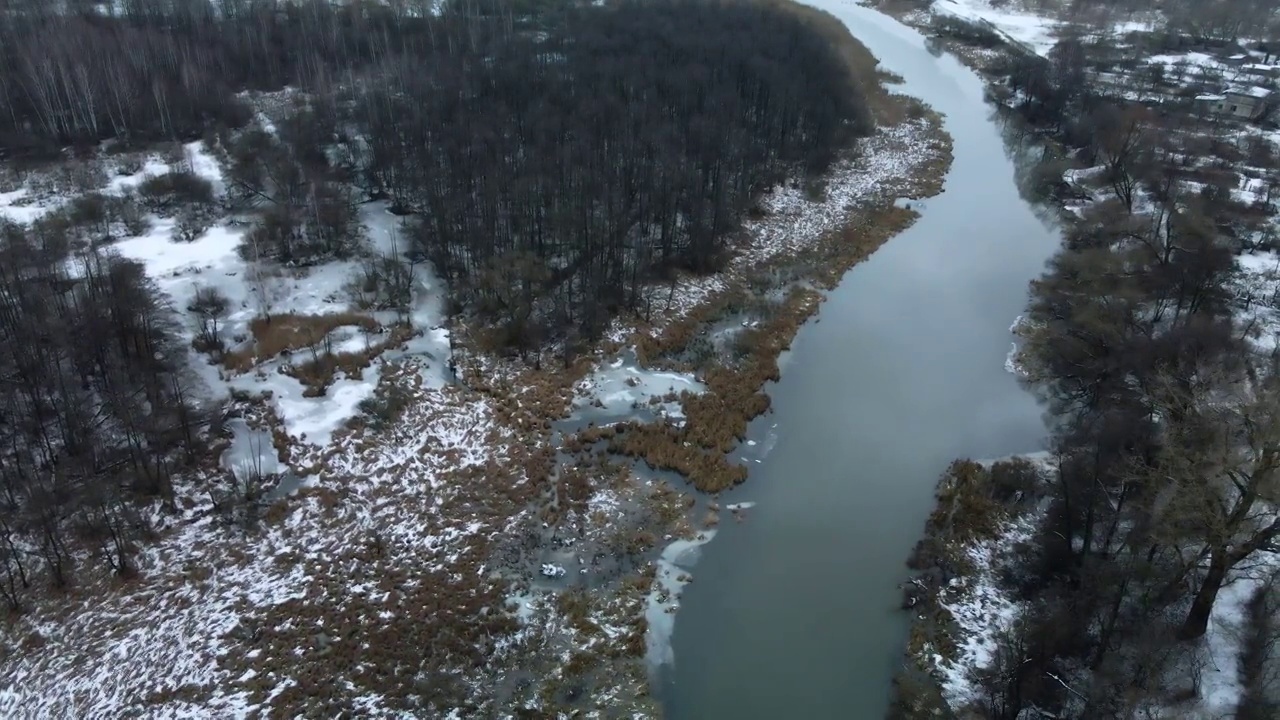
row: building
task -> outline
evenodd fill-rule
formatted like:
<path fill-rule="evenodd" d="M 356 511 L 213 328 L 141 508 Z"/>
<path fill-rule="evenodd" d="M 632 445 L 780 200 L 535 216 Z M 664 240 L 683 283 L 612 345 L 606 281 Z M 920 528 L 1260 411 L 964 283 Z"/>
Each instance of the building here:
<path fill-rule="evenodd" d="M 1241 73 L 1258 77 L 1269 78 L 1280 77 L 1280 65 L 1274 65 L 1262 63 L 1251 63 L 1241 66 Z"/>
<path fill-rule="evenodd" d="M 1219 95 L 1200 95 L 1196 100 L 1206 105 L 1215 113 L 1250 120 L 1255 120 L 1261 117 L 1267 108 L 1273 91 L 1256 86 L 1240 90 L 1231 90 Z"/>

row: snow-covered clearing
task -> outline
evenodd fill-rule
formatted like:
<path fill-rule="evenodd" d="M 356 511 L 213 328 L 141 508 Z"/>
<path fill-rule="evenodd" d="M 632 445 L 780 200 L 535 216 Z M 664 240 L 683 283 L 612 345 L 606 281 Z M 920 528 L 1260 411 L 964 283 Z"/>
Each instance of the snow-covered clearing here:
<path fill-rule="evenodd" d="M 214 287 L 228 299 L 230 311 L 223 328 L 223 335 L 239 343 L 249 342 L 249 322 L 265 314 L 326 315 L 358 311 L 345 289 L 358 269 L 360 260 L 335 261 L 304 269 L 247 263 L 236 251 L 248 228 L 217 224 L 190 244 L 173 240 L 173 220 L 158 218 L 147 234 L 116 243 L 119 253 L 143 264 L 179 313 L 184 313 L 200 287 Z M 200 369 L 210 397 L 225 397 L 232 388 L 253 394 L 268 392 L 290 435 L 324 446 L 335 429 L 354 415 L 360 402 L 372 395 L 381 367 L 376 363 L 357 378 L 339 377 L 322 397 L 306 397 L 301 382 L 281 372 L 288 359 L 276 357 L 258 365 L 254 371 L 236 375 L 211 364 L 211 360 L 192 351 L 192 366 Z M 414 267 L 416 281 L 409 319 L 418 334 L 399 347 L 381 354 L 386 362 L 412 356 L 427 358 L 420 366 L 433 386 L 440 387 L 447 381 L 448 333 L 440 327 L 443 316 L 444 289 L 427 264 Z M 400 222 L 381 202 L 362 205 L 359 214 L 373 251 L 402 253 L 406 246 L 400 231 Z M 218 163 L 205 152 L 193 152 L 191 166 L 220 189 L 224 184 Z M 364 348 L 382 338 L 342 336 L 338 349 Z M 368 313 L 386 327 L 398 320 L 393 310 Z M 188 341 L 194 338 L 198 329 L 193 317 L 182 323 Z"/>
<path fill-rule="evenodd" d="M 1060 23 L 1053 19 L 1008 8 L 1009 3 L 1001 3 L 1002 7 L 994 7 L 991 0 L 939 0 L 932 5 L 933 13 L 953 16 L 975 22 L 986 22 L 1009 38 L 1026 45 L 1042 56 L 1047 55 L 1057 41 L 1056 33 Z"/>
<path fill-rule="evenodd" d="M 1280 255 L 1270 249 L 1240 254 L 1236 259 L 1240 272 L 1237 287 L 1238 322 L 1250 331 L 1250 335 L 1256 346 L 1265 351 L 1275 350 L 1280 339 Z"/>
<path fill-rule="evenodd" d="M 69 187 L 67 178 L 55 174 L 47 177 L 25 177 L 17 188 L 0 193 L 0 218 L 21 224 L 29 224 L 62 207 L 78 192 L 77 188 Z M 114 172 L 118 167 L 114 161 L 103 162 L 101 170 L 111 175 L 102 186 L 90 189 L 105 195 L 120 195 L 128 190 L 136 188 L 148 178 L 164 174 L 176 168 L 156 153 L 143 158 L 140 170 L 125 174 Z M 182 147 L 183 163 L 202 175 L 216 173 L 219 184 L 222 178 L 216 160 L 209 155 L 202 142 L 196 141 Z"/>
<path fill-rule="evenodd" d="M 197 322 L 187 309 L 200 288 L 213 288 L 228 299 L 228 315 L 222 323 L 222 334 L 233 346 L 249 342 L 249 322 L 266 314 L 325 315 L 358 311 L 345 288 L 358 271 L 360 259 L 330 262 L 312 267 L 297 268 L 248 263 L 236 252 L 249 227 L 231 218 L 211 227 L 192 242 L 176 241 L 174 218 L 151 216 L 149 229 L 143 235 L 121 238 L 113 244 L 119 254 L 143 265 L 180 318 L 180 333 L 188 345 L 197 335 Z M 303 384 L 282 372 L 288 359 L 271 358 L 248 373 L 235 374 L 217 366 L 208 357 L 190 349 L 191 361 L 204 386 L 201 397 L 223 399 L 234 389 L 252 394 L 269 392 L 289 434 L 323 446 L 334 430 L 353 416 L 359 403 L 371 395 L 381 372 L 377 362 L 357 378 L 339 377 L 323 397 L 305 397 Z M 383 362 L 410 357 L 427 358 L 420 366 L 432 386 L 440 387 L 448 381 L 449 336 L 441 326 L 444 315 L 444 287 L 427 263 L 414 265 L 415 283 L 409 320 L 417 334 L 402 345 L 381 353 Z M 184 168 L 208 180 L 219 198 L 227 187 L 219 161 L 200 140 L 184 146 L 179 166 L 156 155 L 147 156 L 136 173 L 113 175 L 99 191 L 116 196 L 137 187 L 148 178 Z M 388 212 L 385 203 L 368 203 L 360 207 L 360 218 L 372 252 L 398 255 L 407 249 L 399 218 Z M 28 186 L 0 194 L 0 216 L 26 225 L 69 202 L 66 192 L 36 197 Z M 339 350 L 363 350 L 382 337 L 339 338 Z M 393 310 L 367 313 L 385 327 L 399 320 Z"/>

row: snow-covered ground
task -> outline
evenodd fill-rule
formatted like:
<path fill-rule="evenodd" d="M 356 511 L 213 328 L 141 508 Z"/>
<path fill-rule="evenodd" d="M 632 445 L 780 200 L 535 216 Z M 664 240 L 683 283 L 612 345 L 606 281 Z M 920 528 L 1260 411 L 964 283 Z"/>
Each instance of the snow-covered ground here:
<path fill-rule="evenodd" d="M 1009 630 L 1021 614 L 1022 607 L 1001 581 L 1001 569 L 1018 563 L 1017 546 L 1033 537 L 1040 515 L 1034 514 L 1006 523 L 993 537 L 967 546 L 963 554 L 972 567 L 972 572 L 952 580 L 937 596 L 937 603 L 945 615 L 955 626 L 958 641 L 955 654 L 949 658 L 935 651 L 928 654 L 934 669 L 940 678 L 944 696 L 952 708 L 961 708 L 976 700 L 975 674 L 991 665 L 1001 635 Z"/>
<path fill-rule="evenodd" d="M 1280 554 L 1261 551 L 1243 567 L 1239 568 L 1230 575 L 1216 599 L 1204 640 L 1208 661 L 1202 671 L 1200 695 L 1202 707 L 1208 718 L 1233 717 L 1243 696 L 1240 673 L 1240 659 L 1247 628 L 1247 606 L 1258 590 L 1266 584 L 1272 574 L 1280 570 Z"/>
<path fill-rule="evenodd" d="M 1237 259 L 1240 276 L 1237 282 L 1238 314 L 1237 321 L 1244 327 L 1250 329 L 1251 338 L 1257 347 L 1264 352 L 1274 351 L 1280 342 L 1280 255 L 1270 249 L 1240 254 Z"/>
<path fill-rule="evenodd" d="M 419 387 L 422 401 L 411 407 L 402 429 L 376 444 L 343 436 L 326 454 L 319 486 L 342 491 L 343 501 L 335 505 L 322 494 L 291 501 L 293 507 L 279 524 L 266 523 L 258 534 L 221 524 L 205 504 L 187 508 L 181 519 L 168 519 L 162 539 L 145 549 L 137 565 L 146 585 L 135 592 L 101 591 L 91 604 L 68 595 L 65 608 L 25 616 L 12 628 L 16 638 L 39 637 L 45 648 L 7 662 L 0 692 L 0 716 L 8 718 L 119 717 L 143 710 L 148 717 L 244 717 L 261 698 L 252 691 L 256 665 L 269 672 L 270 696 L 298 682 L 292 673 L 279 674 L 279 664 L 266 669 L 262 646 L 235 632 L 237 626 L 272 631 L 264 622 L 286 602 L 302 608 L 321 601 L 334 608 L 386 603 L 394 611 L 394 599 L 378 587 L 377 578 L 363 582 L 350 554 L 374 537 L 414 575 L 466 566 L 459 553 L 478 535 L 500 532 L 492 518 L 444 511 L 452 502 L 486 496 L 490 482 L 446 483 L 447 478 L 493 461 L 520 468 L 521 462 L 508 454 L 513 447 L 492 437 L 493 408 L 485 402 L 464 401 L 453 391 Z M 316 661 L 313 649 L 299 645 L 295 673 Z M 336 572 L 346 579 L 339 594 L 324 580 Z M 177 693 L 168 700 L 155 698 L 184 687 L 195 690 L 196 698 Z M 371 714 L 385 715 L 380 698 L 370 696 Z M 297 620 L 305 626 L 313 622 L 304 613 Z"/>
<path fill-rule="evenodd" d="M 985 21 L 1008 37 L 1028 46 L 1041 56 L 1047 55 L 1057 41 L 1056 33 L 1060 23 L 1053 19 L 1010 8 L 1010 3 L 1000 3 L 1001 7 L 995 7 L 990 0 L 937 0 L 931 7 L 936 14 L 950 15 L 971 21 Z"/>

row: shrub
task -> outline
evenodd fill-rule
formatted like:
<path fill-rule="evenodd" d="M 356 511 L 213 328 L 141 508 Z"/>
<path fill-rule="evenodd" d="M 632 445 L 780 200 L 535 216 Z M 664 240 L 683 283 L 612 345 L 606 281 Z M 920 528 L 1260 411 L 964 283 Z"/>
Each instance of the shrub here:
<path fill-rule="evenodd" d="M 990 48 L 996 47 L 1004 43 L 1004 39 L 992 29 L 980 23 L 963 19 L 959 17 L 950 15 L 934 16 L 934 26 L 939 34 L 955 38 L 964 42 L 981 47 Z"/>
<path fill-rule="evenodd" d="M 144 165 L 142 156 L 134 154 L 130 154 L 121 157 L 117 162 L 116 173 L 122 176 L 128 176 L 136 174 L 140 172 Z"/>
<path fill-rule="evenodd" d="M 378 431 L 387 428 L 396 421 L 412 399 L 411 393 L 404 387 L 397 383 L 385 383 L 385 389 L 380 387 L 374 396 L 365 399 L 359 404 L 358 409 L 366 417 L 368 425 L 372 430 Z"/>
<path fill-rule="evenodd" d="M 220 323 L 226 318 L 230 300 L 215 287 L 199 287 L 187 309 L 197 317 L 199 324 L 199 334 L 192 344 L 197 351 L 221 354 L 224 349 L 224 343 L 221 337 Z"/>
<path fill-rule="evenodd" d="M 175 229 L 174 238 L 182 242 L 193 242 L 206 232 L 210 226 L 207 214 L 196 208 L 189 207 L 183 209 L 180 213 Z"/>
<path fill-rule="evenodd" d="M 337 313 L 325 315 L 309 315 L 287 314 L 256 318 L 249 324 L 254 341 L 251 347 L 226 354 L 224 361 L 227 368 L 244 372 L 260 361 L 271 359 L 283 353 L 317 345 L 334 329 L 346 325 L 355 325 L 373 333 L 381 328 L 380 323 L 370 316 L 354 313 Z"/>
<path fill-rule="evenodd" d="M 1014 458 L 994 463 L 990 469 L 989 474 L 992 498 L 1002 503 L 1023 498 L 1042 482 L 1039 468 L 1033 463 L 1024 458 Z"/>
<path fill-rule="evenodd" d="M 117 199 L 117 203 L 119 218 L 128 236 L 139 236 L 147 232 L 151 226 L 151 220 L 143 210 L 135 194 L 128 194 Z"/>
<path fill-rule="evenodd" d="M 171 211 L 178 207 L 197 205 L 212 206 L 214 198 L 213 185 L 206 179 L 189 171 L 175 171 L 147 178 L 138 186 L 142 203 L 149 209 L 155 212 Z"/>

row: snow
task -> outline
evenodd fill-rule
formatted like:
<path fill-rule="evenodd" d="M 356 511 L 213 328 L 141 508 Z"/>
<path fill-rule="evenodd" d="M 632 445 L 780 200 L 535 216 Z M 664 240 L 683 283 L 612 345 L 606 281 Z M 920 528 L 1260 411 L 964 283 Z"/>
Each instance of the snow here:
<path fill-rule="evenodd" d="M 138 172 L 128 175 L 113 177 L 106 186 L 105 191 L 112 194 L 121 194 L 126 190 L 136 188 L 148 178 L 165 174 L 171 171 L 171 167 L 157 156 L 150 156 L 144 162 L 142 169 Z"/>
<path fill-rule="evenodd" d="M 21 224 L 29 224 L 57 208 L 62 203 L 57 200 L 47 200 L 40 202 L 31 197 L 28 188 L 21 188 L 12 191 L 0 193 L 0 217 Z"/>
<path fill-rule="evenodd" d="M 329 388 L 324 397 L 303 397 L 303 385 L 294 378 L 278 373 L 271 373 L 266 380 L 257 380 L 252 376 L 241 376 L 249 382 L 236 382 L 241 387 L 272 390 L 275 406 L 284 423 L 285 430 L 292 436 L 323 447 L 328 445 L 335 430 L 358 413 L 360 403 L 373 396 L 378 380 L 378 364 L 364 370 L 362 379 L 339 378 Z"/>
<path fill-rule="evenodd" d="M 1243 694 L 1240 679 L 1239 659 L 1243 648 L 1244 631 L 1247 625 L 1247 605 L 1259 589 L 1265 585 L 1272 573 L 1280 571 L 1280 555 L 1262 550 L 1255 559 L 1250 559 L 1248 568 L 1243 568 L 1230 577 L 1217 596 L 1204 639 L 1209 659 L 1201 679 L 1201 704 L 1208 717 L 1231 717 L 1235 712 Z"/>
<path fill-rule="evenodd" d="M 1007 37 L 1030 47 L 1039 55 L 1046 56 L 1056 43 L 1056 31 L 1059 24 L 1056 20 L 1028 13 L 1018 12 L 1010 9 L 993 7 L 991 0 L 939 0 L 932 5 L 933 13 L 949 15 L 972 21 L 985 21 Z"/>
<path fill-rule="evenodd" d="M 1015 547 L 1033 537 L 1038 514 L 1005 524 L 995 537 L 968 545 L 964 551 L 973 568 L 973 573 L 954 579 L 938 594 L 938 604 L 956 625 L 957 647 L 956 657 L 946 658 L 935 652 L 931 658 L 949 706 L 955 708 L 964 707 L 975 698 L 974 673 L 989 666 L 994 659 L 999 635 L 1011 628 L 1021 613 L 1021 606 L 1000 583 L 1000 568 L 1015 555 Z"/>
<path fill-rule="evenodd" d="M 1219 70 L 1227 70 L 1231 67 L 1212 54 L 1196 51 L 1192 51 L 1187 53 L 1175 54 L 1160 54 L 1149 56 L 1146 62 L 1150 64 L 1161 64 L 1169 68 L 1180 64 L 1184 64 L 1201 68 Z"/>
<path fill-rule="evenodd" d="M 1116 23 L 1113 27 L 1114 32 L 1121 35 L 1138 32 L 1152 32 L 1156 26 L 1156 21 L 1151 21 L 1125 21 Z"/>
<path fill-rule="evenodd" d="M 678 419 L 685 417 L 678 396 L 685 392 L 697 394 L 705 392 L 705 386 L 690 375 L 680 373 L 642 368 L 636 363 L 634 349 L 627 349 L 623 355 L 606 364 L 601 364 L 575 385 L 574 406 L 580 410 L 594 405 L 601 408 L 610 416 L 630 416 L 636 409 L 654 409 L 663 417 Z M 673 393 L 677 400 L 667 401 L 661 399 Z"/>
<path fill-rule="evenodd" d="M 1238 324 L 1251 330 L 1251 339 L 1256 348 L 1264 352 L 1275 349 L 1280 338 L 1280 256 L 1271 251 L 1245 252 L 1236 257 L 1240 275 L 1236 282 L 1236 294 L 1237 300 L 1236 319 Z"/>

